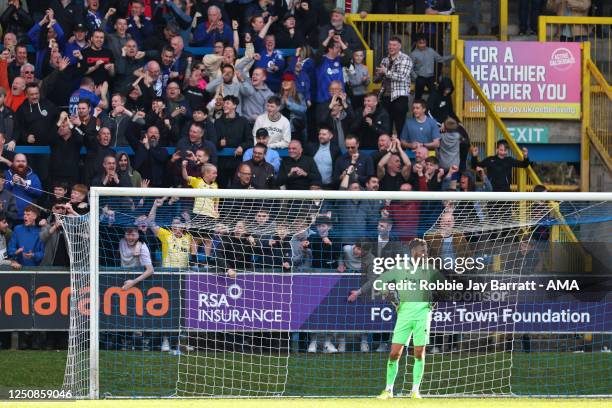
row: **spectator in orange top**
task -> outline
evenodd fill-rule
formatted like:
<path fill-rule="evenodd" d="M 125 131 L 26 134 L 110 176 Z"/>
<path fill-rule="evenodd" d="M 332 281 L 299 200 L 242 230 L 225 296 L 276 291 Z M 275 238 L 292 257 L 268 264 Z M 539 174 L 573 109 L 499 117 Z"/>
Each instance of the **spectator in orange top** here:
<path fill-rule="evenodd" d="M 9 107 L 14 112 L 16 111 L 26 98 L 25 91 L 25 80 L 21 77 L 16 77 L 13 82 L 12 87 L 9 83 L 8 67 L 10 60 L 10 53 L 8 50 L 4 50 L 0 55 L 0 86 L 6 90 L 6 95 L 5 106 Z M 34 71 L 34 67 L 32 65 L 30 70 Z"/>

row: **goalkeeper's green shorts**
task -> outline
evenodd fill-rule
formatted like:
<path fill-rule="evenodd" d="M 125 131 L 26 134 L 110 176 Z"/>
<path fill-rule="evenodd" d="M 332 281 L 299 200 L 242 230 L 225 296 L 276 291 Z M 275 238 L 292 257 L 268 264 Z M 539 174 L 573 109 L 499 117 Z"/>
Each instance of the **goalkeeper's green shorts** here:
<path fill-rule="evenodd" d="M 396 324 L 393 332 L 392 343 L 406 345 L 412 336 L 414 346 L 423 346 L 428 345 L 431 317 L 430 313 L 427 314 L 425 318 L 417 319 L 410 319 L 410 314 L 402 313 L 400 308 L 398 312 Z"/>

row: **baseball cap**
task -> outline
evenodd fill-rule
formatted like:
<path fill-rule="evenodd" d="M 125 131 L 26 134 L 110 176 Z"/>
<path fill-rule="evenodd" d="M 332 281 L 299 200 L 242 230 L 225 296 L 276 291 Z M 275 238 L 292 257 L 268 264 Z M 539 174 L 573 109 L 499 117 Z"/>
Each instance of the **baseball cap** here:
<path fill-rule="evenodd" d="M 76 32 L 88 32 L 88 31 L 87 27 L 83 24 L 81 23 L 79 23 L 74 27 L 73 31 Z"/>
<path fill-rule="evenodd" d="M 295 81 L 296 79 L 296 77 L 294 73 L 290 72 L 285 72 L 282 76 L 282 81 Z"/>
<path fill-rule="evenodd" d="M 256 138 L 261 137 L 268 137 L 269 135 L 269 134 L 266 128 L 259 128 L 256 132 Z"/>

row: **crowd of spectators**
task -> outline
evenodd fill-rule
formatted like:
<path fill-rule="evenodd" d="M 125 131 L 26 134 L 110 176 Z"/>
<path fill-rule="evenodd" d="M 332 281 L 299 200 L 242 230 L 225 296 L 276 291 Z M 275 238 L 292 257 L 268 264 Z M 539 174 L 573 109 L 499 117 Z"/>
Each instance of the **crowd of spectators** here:
<path fill-rule="evenodd" d="M 363 44 L 340 8 L 327 12 L 321 1 L 148 1 L 28 1 L 10 0 L 0 19 L 4 34 L 4 48 L 0 55 L 0 177 L 5 177 L 0 191 L 3 216 L 9 226 L 26 225 L 34 212 L 40 230 L 40 241 L 25 237 L 26 244 L 17 244 L 21 235 L 36 235 L 16 228 L 5 246 L 5 257 L 15 269 L 22 265 L 66 266 L 65 255 L 30 256 L 30 251 L 66 251 L 65 245 L 46 245 L 51 235 L 60 233 L 52 209 L 60 207 L 69 214 L 87 213 L 87 191 L 90 186 L 264 189 L 328 189 L 406 191 L 435 191 L 460 189 L 464 180 L 480 179 L 492 191 L 509 191 L 512 167 L 527 167 L 530 160 L 518 161 L 508 156 L 508 146 L 499 142 L 496 155 L 481 161 L 452 105 L 453 83 L 447 78 L 434 78 L 434 66 L 451 60 L 428 46 L 426 36 L 417 34 L 415 44 L 402 44 L 400 37 L 389 37 L 385 57 L 377 63 L 372 78 L 364 64 Z M 321 248 L 321 257 L 342 254 L 342 245 L 355 245 L 355 239 L 373 231 L 380 217 L 393 219 L 397 235 L 408 241 L 427 228 L 416 213 L 407 218 L 401 206 L 419 207 L 413 203 L 383 203 L 377 207 L 369 200 L 339 210 L 355 221 L 349 225 L 338 216 L 320 217 L 314 235 L 326 225 L 340 239 L 338 252 Z M 219 218 L 218 203 L 196 200 L 192 208 L 183 202 L 181 214 Z M 23 146 L 49 146 L 50 155 L 14 153 Z M 140 200 L 141 216 L 152 222 L 147 213 L 154 203 Z M 340 266 L 314 257 L 312 266 Z M 184 46 L 205 47 L 196 57 Z M 371 83 L 381 84 L 379 92 L 368 92 Z M 445 2 L 439 2 L 440 13 L 447 12 Z M 288 56 L 281 48 L 295 49 Z"/>
<path fill-rule="evenodd" d="M 288 1 L 76 0 L 9 1 L 0 18 L 3 34 L 3 50 L 0 54 L 0 246 L 3 264 L 16 268 L 35 266 L 68 266 L 69 259 L 60 216 L 88 213 L 87 197 L 90 186 L 315 190 L 388 191 L 473 191 L 478 189 L 509 192 L 512 167 L 528 167 L 527 149 L 521 162 L 509 156 L 506 142 L 498 143 L 496 155 L 480 159 L 452 105 L 453 82 L 448 78 L 434 78 L 434 67 L 452 59 L 429 47 L 426 36 L 417 34 L 415 44 L 403 44 L 399 37 L 389 36 L 384 58 L 376 63 L 373 78 L 364 64 L 363 43 L 340 9 L 326 10 L 321 0 Z M 442 207 L 409 201 L 393 202 L 366 200 L 323 204 L 311 227 L 291 237 L 287 220 L 277 220 L 274 206 L 254 212 L 252 219 L 226 216 L 227 203 L 211 199 L 168 199 L 130 201 L 133 219 L 121 226 L 112 203 L 103 206 L 101 252 L 107 266 L 144 268 L 143 274 L 124 283 L 125 290 L 149 276 L 155 267 L 184 268 L 191 264 L 212 265 L 230 277 L 247 269 L 267 267 L 283 271 L 321 268 L 341 271 L 358 270 L 364 246 L 380 257 L 390 241 L 394 249 L 425 232 L 442 212 Z M 183 226 L 196 216 L 206 220 L 211 230 L 196 235 Z M 51 154 L 18 153 L 19 148 L 48 146 Z M 437 2 L 442 9 L 428 8 L 430 14 L 447 12 L 445 2 Z M 369 92 L 371 83 L 380 84 L 380 91 Z M 160 220 L 158 212 L 173 215 Z"/>

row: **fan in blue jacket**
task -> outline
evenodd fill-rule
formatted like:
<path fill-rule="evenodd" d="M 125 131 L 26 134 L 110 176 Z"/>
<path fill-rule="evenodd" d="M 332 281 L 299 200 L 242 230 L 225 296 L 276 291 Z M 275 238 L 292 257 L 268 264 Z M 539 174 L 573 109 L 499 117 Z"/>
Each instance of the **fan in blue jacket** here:
<path fill-rule="evenodd" d="M 28 35 L 33 47 L 36 51 L 35 64 L 36 75 L 39 79 L 43 77 L 43 64 L 49 59 L 47 54 L 49 53 L 50 49 L 49 45 L 50 41 L 56 41 L 60 52 L 64 50 L 66 43 L 64 32 L 59 24 L 54 20 L 52 15 L 46 14 L 40 22 L 33 25 L 28 34 Z"/>
<path fill-rule="evenodd" d="M 24 209 L 23 218 L 24 223 L 15 227 L 8 246 L 8 255 L 11 259 L 11 265 L 15 268 L 19 268 L 22 266 L 38 266 L 43 258 L 44 252 L 44 244 L 39 238 L 40 229 L 36 224 L 36 220 L 40 213 L 37 207 L 29 205 Z"/>
<path fill-rule="evenodd" d="M 5 189 L 12 192 L 15 196 L 17 209 L 19 218 L 23 217 L 25 207 L 34 202 L 38 197 L 42 195 L 42 186 L 39 177 L 28 167 L 27 160 L 24 154 L 19 153 L 15 155 L 12 168 L 6 171 Z"/>
<path fill-rule="evenodd" d="M 264 45 L 265 48 L 261 50 L 255 50 L 260 54 L 260 59 L 256 61 L 255 66 L 265 69 L 267 74 L 266 83 L 270 90 L 275 93 L 279 93 L 282 74 L 284 71 L 285 65 L 285 61 L 281 52 L 275 49 L 276 43 L 274 35 L 269 34 L 265 36 Z"/>

